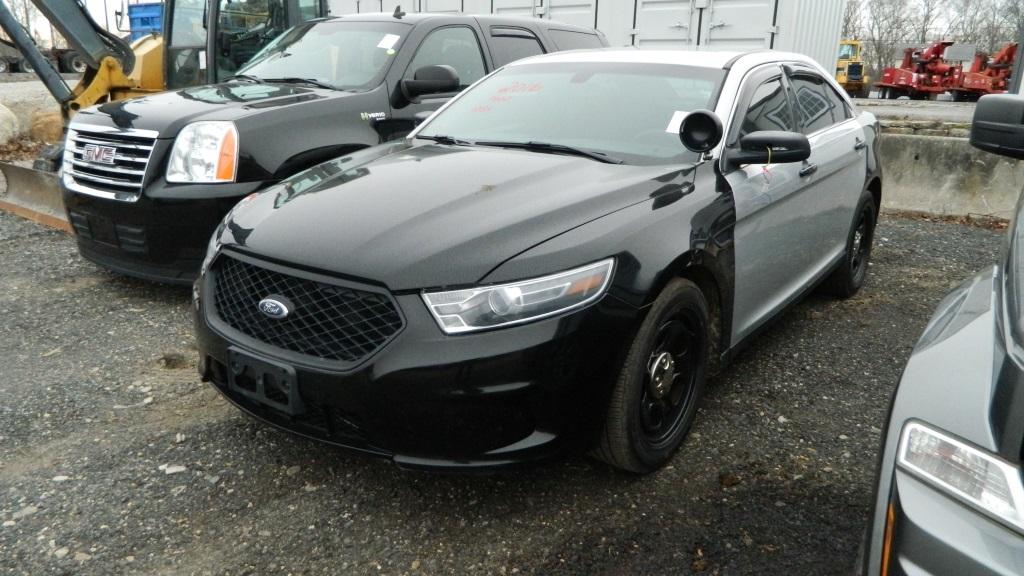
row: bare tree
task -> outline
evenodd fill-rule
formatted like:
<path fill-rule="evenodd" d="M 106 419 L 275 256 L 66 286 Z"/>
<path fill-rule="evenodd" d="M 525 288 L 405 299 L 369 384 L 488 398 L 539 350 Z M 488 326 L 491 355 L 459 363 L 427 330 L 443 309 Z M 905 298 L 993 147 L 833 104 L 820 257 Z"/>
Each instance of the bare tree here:
<path fill-rule="evenodd" d="M 864 35 L 863 12 L 861 0 L 847 0 L 842 23 L 842 39 L 858 39 Z"/>
<path fill-rule="evenodd" d="M 923 44 L 933 39 L 935 35 L 931 33 L 933 29 L 937 24 L 940 18 L 945 12 L 946 4 L 946 0 L 917 0 L 916 13 L 914 19 L 914 32 L 915 40 Z"/>
<path fill-rule="evenodd" d="M 871 44 L 870 63 L 876 75 L 884 68 L 893 65 L 900 55 L 901 48 L 910 38 L 913 28 L 912 17 L 913 13 L 910 9 L 909 0 L 867 0 L 866 6 L 868 15 L 865 21 L 866 27 L 866 35 Z"/>

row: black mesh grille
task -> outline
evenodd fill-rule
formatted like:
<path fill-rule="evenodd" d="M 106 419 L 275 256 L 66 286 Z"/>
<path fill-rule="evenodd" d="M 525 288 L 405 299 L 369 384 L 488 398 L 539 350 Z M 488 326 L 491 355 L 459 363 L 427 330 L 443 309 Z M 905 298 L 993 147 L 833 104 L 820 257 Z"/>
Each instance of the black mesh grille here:
<path fill-rule="evenodd" d="M 402 328 L 403 321 L 390 297 L 385 294 L 323 283 L 278 272 L 242 261 L 224 254 L 218 261 L 214 277 L 214 301 L 217 313 L 222 321 L 245 334 L 268 344 L 291 351 L 328 360 L 354 362 L 361 360 L 372 354 Z M 283 296 L 295 307 L 286 318 L 279 319 L 270 318 L 259 311 L 258 302 L 270 295 Z"/>

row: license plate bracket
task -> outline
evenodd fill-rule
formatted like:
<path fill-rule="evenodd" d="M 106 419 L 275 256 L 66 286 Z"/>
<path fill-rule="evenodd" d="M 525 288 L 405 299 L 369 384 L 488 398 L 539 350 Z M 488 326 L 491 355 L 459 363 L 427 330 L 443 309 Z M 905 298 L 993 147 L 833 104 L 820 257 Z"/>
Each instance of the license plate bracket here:
<path fill-rule="evenodd" d="M 251 355 L 234 347 L 228 347 L 228 384 L 231 391 L 293 416 L 305 413 L 305 407 L 299 394 L 295 369 L 291 366 Z"/>

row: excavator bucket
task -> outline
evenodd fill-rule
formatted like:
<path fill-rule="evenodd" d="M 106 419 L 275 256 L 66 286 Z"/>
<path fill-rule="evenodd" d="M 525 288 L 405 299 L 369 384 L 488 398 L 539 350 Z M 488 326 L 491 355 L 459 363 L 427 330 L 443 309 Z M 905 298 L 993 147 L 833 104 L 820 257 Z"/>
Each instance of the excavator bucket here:
<path fill-rule="evenodd" d="M 56 173 L 40 171 L 14 164 L 0 162 L 0 169 L 6 182 L 6 187 L 0 186 L 0 209 L 60 230 L 72 232 L 63 203 Z"/>

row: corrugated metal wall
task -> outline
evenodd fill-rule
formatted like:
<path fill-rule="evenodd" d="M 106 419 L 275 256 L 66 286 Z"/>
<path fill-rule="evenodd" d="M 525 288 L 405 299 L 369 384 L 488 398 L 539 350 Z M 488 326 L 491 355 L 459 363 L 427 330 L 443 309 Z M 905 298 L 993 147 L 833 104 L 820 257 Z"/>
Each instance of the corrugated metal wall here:
<path fill-rule="evenodd" d="M 775 48 L 782 50 L 797 52 L 810 56 L 816 60 L 828 71 L 834 71 L 836 62 L 846 0 L 780 0 L 778 21 L 779 33 Z"/>
<path fill-rule="evenodd" d="M 333 14 L 391 11 L 400 3 L 405 11 L 485 13 L 539 17 L 600 29 L 614 46 L 630 46 L 670 48 L 744 50 L 774 47 L 778 49 L 803 53 L 813 57 L 828 70 L 834 69 L 845 0 L 329 0 Z"/>

